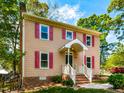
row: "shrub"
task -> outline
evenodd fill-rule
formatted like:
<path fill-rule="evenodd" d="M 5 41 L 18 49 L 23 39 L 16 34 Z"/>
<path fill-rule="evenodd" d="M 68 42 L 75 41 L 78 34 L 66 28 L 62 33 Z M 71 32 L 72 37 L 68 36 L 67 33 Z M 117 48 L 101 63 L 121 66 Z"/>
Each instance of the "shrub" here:
<path fill-rule="evenodd" d="M 51 77 L 51 81 L 57 83 L 61 83 L 62 81 L 62 77 L 57 75 L 58 76 L 55 76 Z"/>
<path fill-rule="evenodd" d="M 72 87 L 74 84 L 73 80 L 70 78 L 67 80 L 63 80 L 63 85 Z"/>
<path fill-rule="evenodd" d="M 113 86 L 115 89 L 119 88 L 123 88 L 124 86 L 124 76 L 121 74 L 115 74 L 111 75 L 108 79 L 108 82 L 113 85 Z"/>

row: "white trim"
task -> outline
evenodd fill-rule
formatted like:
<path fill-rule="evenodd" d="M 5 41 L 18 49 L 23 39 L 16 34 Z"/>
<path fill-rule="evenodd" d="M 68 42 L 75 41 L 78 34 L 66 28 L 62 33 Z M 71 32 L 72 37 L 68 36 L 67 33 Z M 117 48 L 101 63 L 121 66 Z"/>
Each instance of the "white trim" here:
<path fill-rule="evenodd" d="M 39 28 L 40 34 L 40 39 L 43 40 L 49 40 L 49 26 L 48 25 L 40 24 Z M 41 36 L 41 27 L 44 26 L 48 28 L 48 38 L 47 39 L 43 39 Z"/>
<path fill-rule="evenodd" d="M 24 25 L 25 21 L 24 19 L 22 22 L 22 53 L 26 52 L 25 51 L 25 23 Z M 21 66 L 22 73 L 22 77 L 21 76 L 22 80 L 22 88 L 23 86 L 24 79 L 23 78 L 24 78 L 24 74 L 25 70 L 24 71 L 25 67 L 24 69 L 25 65 L 24 66 L 25 61 L 25 55 L 22 55 L 22 68 Z"/>
<path fill-rule="evenodd" d="M 41 52 L 40 50 L 40 58 L 39 56 L 40 60 L 40 69 L 49 69 L 49 53 L 47 52 Z M 47 58 L 48 63 L 47 67 L 41 67 L 41 54 L 47 54 L 48 57 Z"/>
<path fill-rule="evenodd" d="M 64 48 L 71 48 L 71 46 L 75 43 L 76 43 L 82 46 L 83 49 L 84 47 L 84 50 L 88 50 L 88 49 L 80 40 L 76 39 L 72 41 L 71 41 L 63 46 L 60 50 L 62 50 Z"/>
<path fill-rule="evenodd" d="M 87 57 L 91 58 L 90 59 L 90 68 L 92 68 L 92 57 L 90 56 L 86 56 L 86 67 L 87 65 Z"/>
<path fill-rule="evenodd" d="M 66 30 L 66 40 L 73 40 L 73 31 Z M 71 32 L 72 34 L 72 39 L 67 38 L 67 32 Z"/>
<path fill-rule="evenodd" d="M 86 44 L 88 47 L 92 47 L 92 35 L 86 35 Z M 89 36 L 91 41 L 90 40 L 90 45 L 87 45 L 87 36 Z"/>
<path fill-rule="evenodd" d="M 22 25 L 23 29 L 22 27 L 22 53 L 26 52 L 25 51 L 25 28 L 24 30 L 25 26 L 24 28 L 25 24 L 24 25 L 25 21 L 24 23 L 25 20 L 23 20 Z M 22 54 L 22 80 L 23 82 L 24 72 L 24 67 L 25 59 L 25 55 L 23 56 Z"/>

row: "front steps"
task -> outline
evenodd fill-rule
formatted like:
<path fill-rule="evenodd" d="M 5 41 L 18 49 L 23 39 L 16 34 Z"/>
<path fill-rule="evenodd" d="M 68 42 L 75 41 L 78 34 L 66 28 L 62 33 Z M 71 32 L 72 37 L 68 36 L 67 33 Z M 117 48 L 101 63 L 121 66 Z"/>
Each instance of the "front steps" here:
<path fill-rule="evenodd" d="M 89 83 L 91 83 L 89 81 L 84 75 L 80 74 L 81 75 L 76 75 L 76 85 L 84 84 Z"/>

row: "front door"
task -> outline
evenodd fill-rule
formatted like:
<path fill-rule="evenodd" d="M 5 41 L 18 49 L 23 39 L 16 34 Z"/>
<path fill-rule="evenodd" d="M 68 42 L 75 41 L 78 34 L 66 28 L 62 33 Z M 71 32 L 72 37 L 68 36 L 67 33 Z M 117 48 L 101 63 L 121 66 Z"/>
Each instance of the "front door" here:
<path fill-rule="evenodd" d="M 72 67 L 73 63 L 73 57 L 71 52 L 69 55 L 69 63 Z M 68 62 L 68 54 L 66 52 L 65 59 L 67 65 Z"/>

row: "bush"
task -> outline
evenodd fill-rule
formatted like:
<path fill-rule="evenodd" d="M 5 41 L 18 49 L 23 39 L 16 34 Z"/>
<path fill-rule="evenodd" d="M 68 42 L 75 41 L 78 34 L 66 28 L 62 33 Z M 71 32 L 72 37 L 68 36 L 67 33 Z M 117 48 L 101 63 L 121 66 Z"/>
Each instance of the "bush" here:
<path fill-rule="evenodd" d="M 51 81 L 57 83 L 61 83 L 62 81 L 62 76 L 60 76 L 56 75 L 58 76 L 53 76 L 51 79 Z"/>
<path fill-rule="evenodd" d="M 67 80 L 63 80 L 63 85 L 72 87 L 74 84 L 73 80 L 70 78 Z"/>
<path fill-rule="evenodd" d="M 119 88 L 123 88 L 124 86 L 124 76 L 121 74 L 115 74 L 111 75 L 108 79 L 108 82 L 113 85 L 113 86 L 115 89 Z"/>

